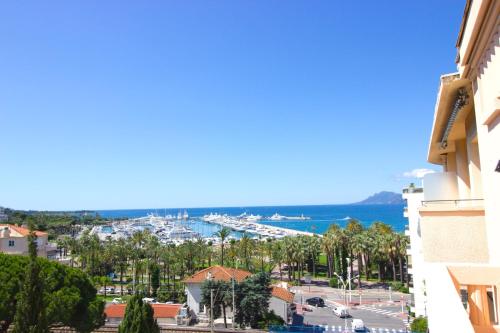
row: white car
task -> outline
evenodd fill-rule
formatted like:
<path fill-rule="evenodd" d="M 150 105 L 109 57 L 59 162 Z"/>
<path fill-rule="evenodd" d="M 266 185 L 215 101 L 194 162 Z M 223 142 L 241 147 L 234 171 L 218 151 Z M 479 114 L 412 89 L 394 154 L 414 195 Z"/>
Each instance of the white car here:
<path fill-rule="evenodd" d="M 124 302 L 122 298 L 114 298 L 111 303 L 114 304 L 123 304 Z"/>
<path fill-rule="evenodd" d="M 352 324 L 352 330 L 355 332 L 365 332 L 366 330 L 364 324 L 364 322 L 360 319 L 353 319 Z"/>
<path fill-rule="evenodd" d="M 347 308 L 344 306 L 335 306 L 333 309 L 334 314 L 341 318 L 345 318 L 349 317 L 349 313 Z"/>
<path fill-rule="evenodd" d="M 155 298 L 150 298 L 146 297 L 141 300 L 145 303 L 151 304 L 156 303 L 157 303 Z"/>

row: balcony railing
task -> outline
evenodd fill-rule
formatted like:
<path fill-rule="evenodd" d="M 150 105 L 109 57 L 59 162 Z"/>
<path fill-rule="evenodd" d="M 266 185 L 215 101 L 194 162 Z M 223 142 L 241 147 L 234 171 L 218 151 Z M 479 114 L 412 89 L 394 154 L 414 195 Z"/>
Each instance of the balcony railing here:
<path fill-rule="evenodd" d="M 403 193 L 423 193 L 423 188 L 412 187 L 408 187 L 408 188 L 403 189 Z"/>
<path fill-rule="evenodd" d="M 455 208 L 466 208 L 479 207 L 483 207 L 484 203 L 484 199 L 459 199 L 455 200 L 432 200 L 422 201 L 422 207 L 441 207 L 446 208 L 450 207 Z"/>

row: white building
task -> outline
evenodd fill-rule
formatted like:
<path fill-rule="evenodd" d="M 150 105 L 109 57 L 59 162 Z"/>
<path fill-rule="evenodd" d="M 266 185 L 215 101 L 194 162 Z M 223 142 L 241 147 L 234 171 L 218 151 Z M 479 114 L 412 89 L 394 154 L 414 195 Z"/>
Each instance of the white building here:
<path fill-rule="evenodd" d="M 430 332 L 454 332 L 469 333 L 500 332 L 499 290 L 500 284 L 500 78 L 500 0 L 467 0 L 457 42 L 456 60 L 458 72 L 441 76 L 428 152 L 428 162 L 442 166 L 442 171 L 424 176 L 424 200 L 419 210 L 426 293 L 426 307 Z"/>
<path fill-rule="evenodd" d="M 423 189 L 412 185 L 407 188 L 403 189 L 403 198 L 406 202 L 404 216 L 408 218 L 408 227 L 405 233 L 410 239 L 410 246 L 407 250 L 407 254 L 409 258 L 408 263 L 408 273 L 411 277 L 410 282 L 410 292 L 412 295 L 411 313 L 412 311 L 416 317 L 421 316 L 427 316 L 426 303 L 426 296 L 424 270 L 424 261 L 422 249 L 422 245 L 419 210 L 422 204 L 424 198 Z"/>
<path fill-rule="evenodd" d="M 291 323 L 293 314 L 295 312 L 294 299 L 294 294 L 286 289 L 278 286 L 273 286 L 272 292 L 269 304 L 269 311 L 273 311 L 277 315 L 281 317 L 286 323 Z"/>
<path fill-rule="evenodd" d="M 251 273 L 243 270 L 236 269 L 219 266 L 213 266 L 198 272 L 184 280 L 186 288 L 187 300 L 187 304 L 189 307 L 194 318 L 202 319 L 206 319 L 207 312 L 205 306 L 202 302 L 201 289 L 201 285 L 206 279 L 221 280 L 229 282 L 234 278 L 239 283 L 252 274 Z"/>
<path fill-rule="evenodd" d="M 0 224 L 0 252 L 8 254 L 28 255 L 29 251 L 28 241 L 29 229 L 12 225 L 4 224 Z M 50 248 L 48 241 L 48 234 L 40 231 L 35 231 L 35 235 L 37 236 L 37 244 L 38 256 L 43 257 L 47 257 L 47 253 Z"/>
<path fill-rule="evenodd" d="M 212 279 L 217 281 L 222 280 L 222 281 L 231 282 L 233 278 L 236 282 L 241 282 L 253 274 L 247 271 L 219 266 L 213 266 L 198 272 L 184 280 L 186 286 L 187 304 L 191 311 L 192 316 L 200 321 L 208 321 L 206 307 L 202 302 L 201 287 L 202 283 L 208 279 Z M 286 322 L 290 321 L 294 311 L 293 302 L 294 294 L 289 291 L 285 288 L 273 286 L 269 306 L 269 311 L 273 310 L 275 314 L 279 316 Z M 226 313 L 231 313 L 229 308 Z"/>

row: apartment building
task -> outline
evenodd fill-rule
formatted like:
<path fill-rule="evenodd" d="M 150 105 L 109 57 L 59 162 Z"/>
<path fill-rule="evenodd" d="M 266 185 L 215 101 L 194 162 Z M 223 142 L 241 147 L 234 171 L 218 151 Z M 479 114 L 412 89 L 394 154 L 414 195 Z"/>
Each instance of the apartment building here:
<path fill-rule="evenodd" d="M 28 236 L 30 232 L 29 229 L 12 225 L 4 224 L 0 224 L 0 252 L 10 254 L 27 255 L 29 251 L 28 246 Z M 36 231 L 38 256 L 43 257 L 47 257 L 47 253 L 50 248 L 48 241 L 48 234 L 44 232 Z"/>
<path fill-rule="evenodd" d="M 408 274 L 410 279 L 409 286 L 409 290 L 412 295 L 410 306 L 410 310 L 416 317 L 423 316 L 427 316 L 426 303 L 425 278 L 424 273 L 424 261 L 422 249 L 422 245 L 419 209 L 424 198 L 422 187 L 417 187 L 412 184 L 403 190 L 403 198 L 406 202 L 406 206 L 404 210 L 404 215 L 408 220 L 408 224 L 404 234 L 409 237 L 410 241 L 407 251 L 408 263 Z"/>
<path fill-rule="evenodd" d="M 500 332 L 499 319 L 500 257 L 500 64 L 499 60 L 500 46 L 500 1 L 496 0 L 467 0 L 456 46 L 457 52 L 456 61 L 459 72 L 441 76 L 428 154 L 428 162 L 442 166 L 442 172 L 426 175 L 423 180 L 424 190 L 418 219 L 421 235 L 421 246 L 423 258 L 422 269 L 425 276 L 426 308 L 431 332 Z"/>

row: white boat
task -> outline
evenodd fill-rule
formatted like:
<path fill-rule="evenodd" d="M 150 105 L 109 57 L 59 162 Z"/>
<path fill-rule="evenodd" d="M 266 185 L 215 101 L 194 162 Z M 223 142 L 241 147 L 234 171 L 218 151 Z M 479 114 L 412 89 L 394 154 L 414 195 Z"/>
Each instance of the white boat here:
<path fill-rule="evenodd" d="M 189 216 L 186 210 L 184 210 L 183 216 L 182 216 L 184 220 L 186 220 L 190 217 Z"/>
<path fill-rule="evenodd" d="M 261 215 L 255 215 L 251 214 L 249 215 L 248 215 L 244 218 L 248 221 L 257 221 L 263 218 L 262 217 Z"/>
<path fill-rule="evenodd" d="M 276 213 L 270 217 L 269 220 L 271 220 L 276 221 L 285 219 L 286 217 L 281 215 L 277 213 Z"/>

